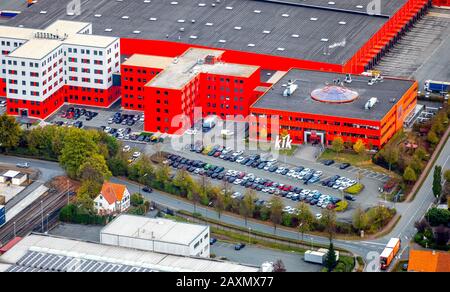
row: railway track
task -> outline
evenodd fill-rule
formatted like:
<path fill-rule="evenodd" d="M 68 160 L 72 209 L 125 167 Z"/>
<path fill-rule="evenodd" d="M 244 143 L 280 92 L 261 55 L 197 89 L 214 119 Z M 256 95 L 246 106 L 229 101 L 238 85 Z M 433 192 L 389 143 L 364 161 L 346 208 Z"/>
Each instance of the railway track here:
<path fill-rule="evenodd" d="M 57 221 L 59 210 L 67 204 L 67 191 L 57 192 L 51 189 L 45 194 L 40 197 L 31 205 L 25 209 L 19 214 L 13 218 L 8 219 L 8 221 L 4 226 L 0 228 L 0 246 L 17 236 L 23 237 L 33 231 L 45 233 L 51 225 Z"/>

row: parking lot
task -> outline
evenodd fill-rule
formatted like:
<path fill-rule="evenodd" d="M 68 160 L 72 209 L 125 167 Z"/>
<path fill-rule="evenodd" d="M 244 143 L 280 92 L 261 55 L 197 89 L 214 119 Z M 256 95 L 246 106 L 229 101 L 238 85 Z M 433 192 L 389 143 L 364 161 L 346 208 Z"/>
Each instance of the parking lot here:
<path fill-rule="evenodd" d="M 318 214 L 325 208 L 333 209 L 339 201 L 345 197 L 343 190 L 357 182 L 354 173 L 356 168 L 349 167 L 342 171 L 337 163 L 327 167 L 326 171 L 320 170 L 316 167 L 309 168 L 300 164 L 294 168 L 279 162 L 273 161 L 271 167 L 263 163 L 258 168 L 238 157 L 239 163 L 235 161 L 238 156 L 246 157 L 246 154 L 238 152 L 232 159 L 223 159 L 219 154 L 216 158 L 210 149 L 210 155 L 187 150 L 176 156 L 172 156 L 169 165 L 176 169 L 184 169 L 191 172 L 196 176 L 204 175 L 210 177 L 213 183 L 222 186 L 226 180 L 232 188 L 233 198 L 240 199 L 247 189 L 254 189 L 257 193 L 259 200 L 257 204 L 266 204 L 275 195 L 280 197 L 286 207 L 285 212 L 295 215 L 295 207 L 299 201 L 304 201 L 310 204 L 313 213 Z M 381 199 L 377 190 L 383 183 L 373 178 L 379 176 L 372 173 L 365 172 L 367 176 L 362 179 L 363 184 L 369 184 L 373 188 L 367 188 L 359 195 L 348 199 L 354 199 L 350 203 L 347 212 L 338 212 L 338 218 L 345 221 L 351 220 L 353 210 L 359 207 L 367 208 L 378 204 Z M 315 178 L 315 182 L 305 184 L 305 181 Z M 325 168 L 324 164 L 316 163 L 313 165 Z M 233 156 L 233 152 L 230 151 L 229 156 Z"/>
<path fill-rule="evenodd" d="M 282 261 L 286 268 L 287 272 L 317 272 L 321 271 L 322 266 L 305 262 L 303 259 L 303 255 L 295 252 L 285 252 L 249 245 L 245 246 L 241 251 L 236 251 L 233 244 L 218 241 L 213 245 L 211 247 L 211 253 L 215 254 L 217 258 L 224 257 L 230 261 L 259 266 L 265 262 L 275 262 L 278 260 Z"/>
<path fill-rule="evenodd" d="M 76 121 L 80 121 L 83 123 L 83 127 L 86 128 L 100 129 L 102 127 L 109 127 L 118 129 L 130 127 L 133 132 L 139 132 L 139 133 L 143 131 L 143 121 L 137 120 L 133 126 L 128 125 L 108 124 L 109 119 L 113 117 L 116 112 L 120 112 L 124 114 L 143 115 L 139 112 L 130 112 L 122 111 L 119 103 L 117 103 L 111 107 L 107 109 L 103 109 L 95 107 L 81 106 L 65 105 L 56 113 L 47 119 L 47 122 L 52 123 L 56 123 L 61 122 L 65 125 L 73 125 Z M 88 120 L 86 115 L 81 115 L 77 120 L 72 117 L 63 117 L 63 114 L 67 113 L 69 108 L 72 108 L 82 110 L 90 111 L 99 114 L 90 120 Z"/>

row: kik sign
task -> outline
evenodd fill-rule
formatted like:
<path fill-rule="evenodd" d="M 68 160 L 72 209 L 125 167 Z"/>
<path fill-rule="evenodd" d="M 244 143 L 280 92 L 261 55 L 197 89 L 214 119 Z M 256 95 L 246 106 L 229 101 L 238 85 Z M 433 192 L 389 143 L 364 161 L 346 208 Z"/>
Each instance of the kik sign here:
<path fill-rule="evenodd" d="M 281 136 L 277 136 L 275 144 L 275 149 L 278 150 L 291 150 L 292 148 L 292 138 L 291 140 L 290 134 L 289 134 L 282 138 L 279 137 Z"/>

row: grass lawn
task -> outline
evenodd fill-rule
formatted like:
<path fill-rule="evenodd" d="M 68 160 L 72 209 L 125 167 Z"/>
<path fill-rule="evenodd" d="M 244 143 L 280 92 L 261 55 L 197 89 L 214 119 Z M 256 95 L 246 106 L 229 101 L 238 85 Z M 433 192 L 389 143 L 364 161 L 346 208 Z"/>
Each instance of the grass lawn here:
<path fill-rule="evenodd" d="M 349 163 L 353 166 L 359 167 L 388 175 L 391 177 L 398 177 L 398 175 L 392 172 L 390 172 L 386 169 L 373 163 L 371 159 L 371 156 L 367 154 L 363 154 L 359 155 L 355 153 L 343 152 L 338 154 L 330 149 L 326 149 L 318 160 L 334 160 L 339 163 L 345 162 Z"/>
<path fill-rule="evenodd" d="M 211 226 L 211 233 L 222 241 L 228 242 L 234 244 L 239 242 L 247 244 L 249 243 L 249 236 L 247 235 L 219 229 Z M 257 239 L 250 235 L 250 244 L 273 249 L 274 249 L 286 252 L 296 252 L 302 254 L 307 250 L 297 247 L 281 244 L 264 240 Z"/>

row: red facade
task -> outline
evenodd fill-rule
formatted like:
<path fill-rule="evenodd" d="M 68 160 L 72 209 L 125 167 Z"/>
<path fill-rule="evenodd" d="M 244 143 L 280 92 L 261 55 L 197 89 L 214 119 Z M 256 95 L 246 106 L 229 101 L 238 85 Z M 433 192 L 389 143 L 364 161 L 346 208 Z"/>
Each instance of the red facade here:
<path fill-rule="evenodd" d="M 42 102 L 22 100 L 18 99 L 7 99 L 7 114 L 15 116 L 25 116 L 40 119 L 45 119 L 51 115 L 65 103 L 80 105 L 99 107 L 108 107 L 120 98 L 120 87 L 114 86 L 107 90 L 69 86 L 66 85 L 51 96 Z"/>
<path fill-rule="evenodd" d="M 433 0 L 433 5 L 440 6 L 450 6 L 450 0 Z"/>
<path fill-rule="evenodd" d="M 257 137 L 257 139 L 266 139 L 271 140 L 276 139 L 271 132 L 272 128 L 271 119 L 273 115 L 279 117 L 279 126 L 278 133 L 288 132 L 294 144 L 313 143 L 318 137 L 320 142 L 330 146 L 332 142 L 336 137 L 342 137 L 345 142 L 356 143 L 360 138 L 368 148 L 376 147 L 380 148 L 396 133 L 403 127 L 403 123 L 405 119 L 414 109 L 417 103 L 417 98 L 418 84 L 416 81 L 411 87 L 399 100 L 386 115 L 384 118 L 378 121 L 328 116 L 311 113 L 290 112 L 275 110 L 255 108 L 251 108 L 251 113 L 256 116 L 258 122 L 250 123 L 250 127 L 251 137 Z M 265 121 L 261 120 L 261 116 L 268 119 Z M 322 106 L 330 106 L 327 103 Z"/>
<path fill-rule="evenodd" d="M 145 85 L 160 73 L 163 70 L 159 68 L 153 68 L 124 65 L 123 65 L 121 70 L 122 82 L 121 88 L 122 94 L 122 108 L 129 110 L 144 111 L 145 107 L 144 97 L 145 95 L 144 89 Z"/>

